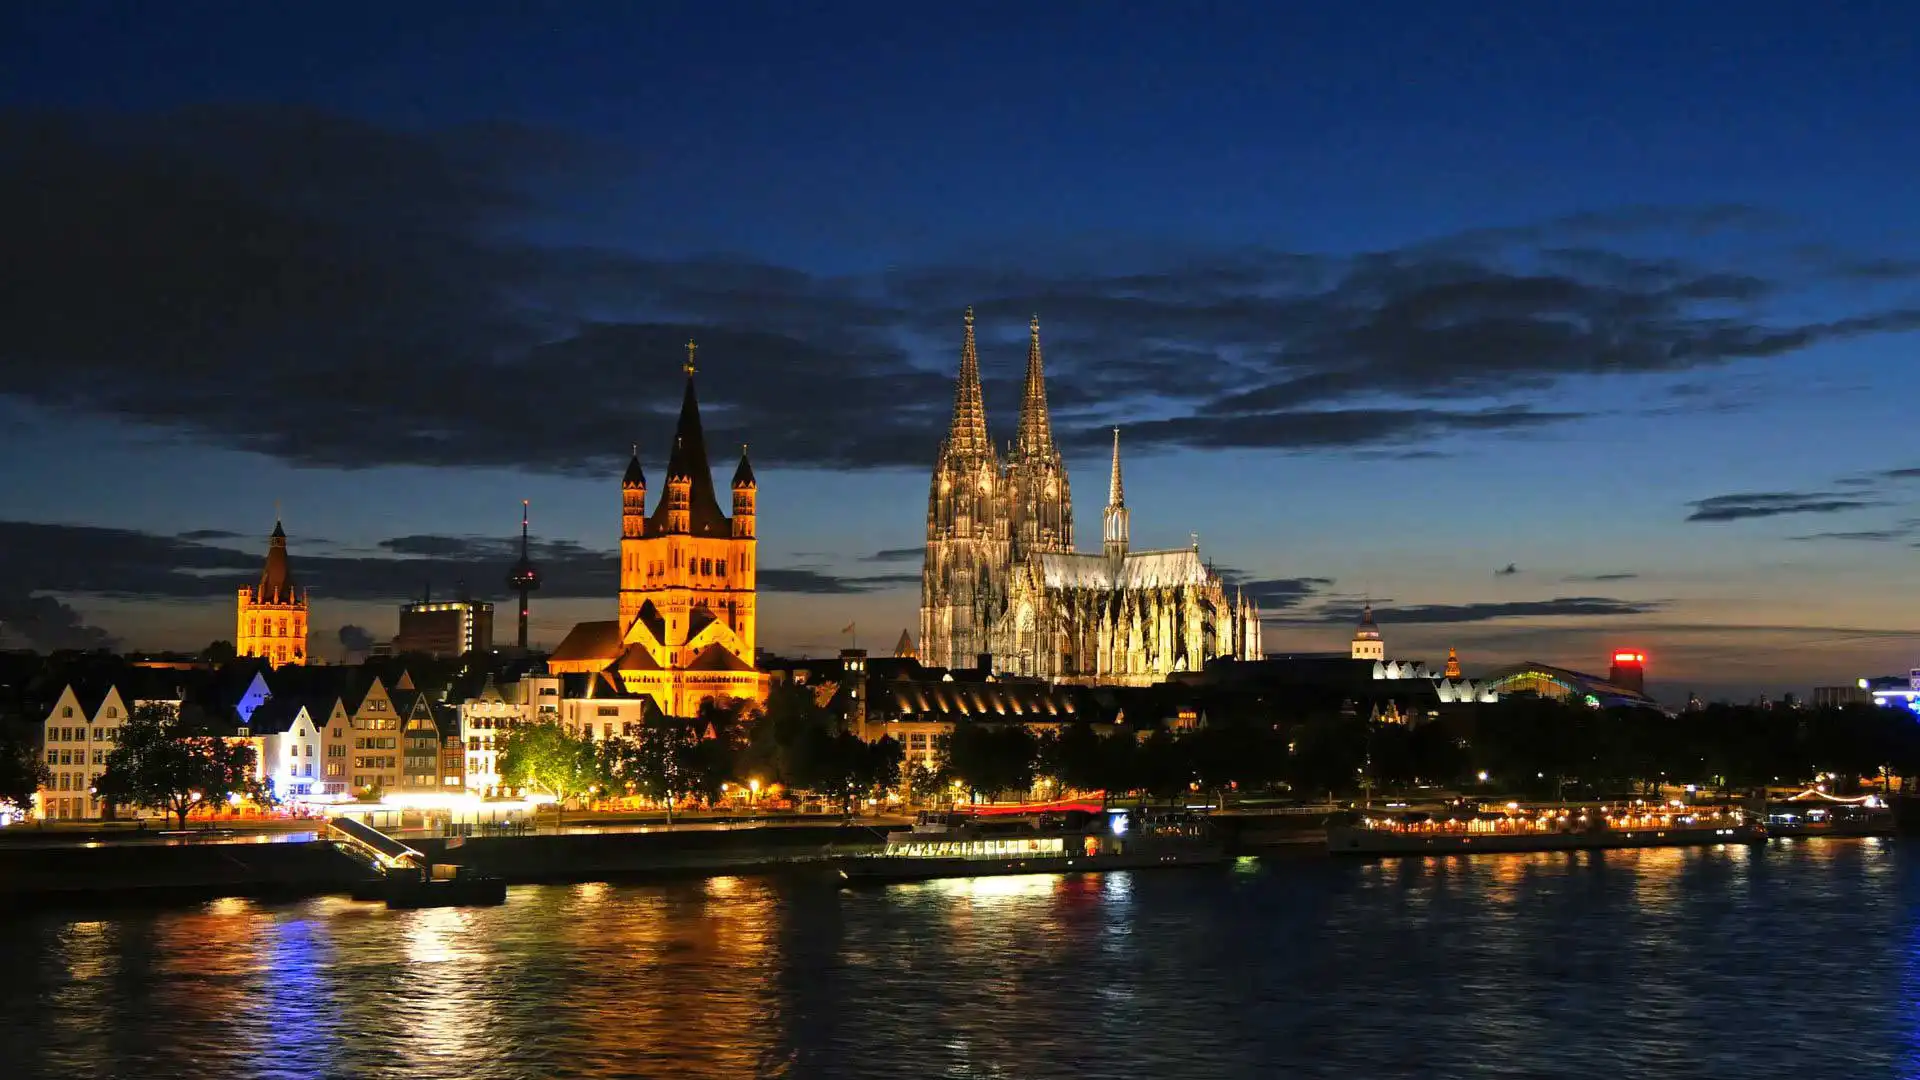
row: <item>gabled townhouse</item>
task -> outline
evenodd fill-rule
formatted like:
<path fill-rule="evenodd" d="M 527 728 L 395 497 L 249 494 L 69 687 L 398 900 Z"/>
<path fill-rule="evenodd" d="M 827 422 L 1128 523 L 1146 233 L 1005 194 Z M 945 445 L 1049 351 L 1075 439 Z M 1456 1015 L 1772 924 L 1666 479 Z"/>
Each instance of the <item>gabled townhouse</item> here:
<path fill-rule="evenodd" d="M 347 735 L 351 743 L 349 751 L 349 793 L 356 794 L 396 790 L 400 787 L 402 774 L 400 744 L 401 716 L 392 697 L 395 690 L 410 692 L 413 687 L 403 674 L 398 681 L 404 685 L 391 689 L 379 675 L 357 678 L 342 700 L 347 709 Z"/>
<path fill-rule="evenodd" d="M 118 741 L 119 732 L 136 707 L 152 703 L 179 709 L 183 695 L 178 688 L 154 679 L 129 674 L 118 679 L 70 684 L 62 689 L 43 724 L 41 753 L 50 771 L 49 783 L 37 792 L 37 816 L 43 820 L 93 819 L 103 816 L 107 809 L 93 793 L 94 782 L 105 770 L 107 758 Z"/>
<path fill-rule="evenodd" d="M 441 745 L 441 735 L 434 714 L 433 703 L 427 695 L 417 690 L 394 690 L 390 696 L 400 723 L 401 765 L 396 790 L 415 793 L 437 792 L 441 790 L 439 757 Z"/>
<path fill-rule="evenodd" d="M 276 797 L 282 800 L 304 800 L 323 793 L 325 759 L 322 752 L 322 734 L 339 699 L 330 695 L 308 696 L 291 694 L 270 696 L 251 710 L 244 728 L 256 749 L 256 777 L 269 784 Z"/>

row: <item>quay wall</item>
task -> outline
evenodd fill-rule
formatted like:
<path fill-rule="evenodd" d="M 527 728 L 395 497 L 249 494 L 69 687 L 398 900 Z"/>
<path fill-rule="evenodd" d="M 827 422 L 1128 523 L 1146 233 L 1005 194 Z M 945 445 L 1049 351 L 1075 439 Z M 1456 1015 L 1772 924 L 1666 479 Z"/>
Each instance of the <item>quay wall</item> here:
<path fill-rule="evenodd" d="M 203 840 L 189 843 L 0 844 L 0 907 L 195 901 L 231 896 L 285 898 L 349 892 L 370 875 L 366 866 L 324 841 L 259 842 Z M 625 880 L 774 872 L 824 866 L 826 858 L 879 849 L 887 829 L 834 824 L 645 832 L 572 833 L 459 839 L 401 837 L 402 841 L 437 862 L 458 863 L 517 883 Z"/>

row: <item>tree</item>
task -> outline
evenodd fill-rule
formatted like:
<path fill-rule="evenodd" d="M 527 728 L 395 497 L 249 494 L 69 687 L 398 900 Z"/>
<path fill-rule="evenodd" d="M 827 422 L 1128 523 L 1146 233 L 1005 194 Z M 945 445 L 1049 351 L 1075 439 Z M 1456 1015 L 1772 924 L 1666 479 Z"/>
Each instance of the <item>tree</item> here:
<path fill-rule="evenodd" d="M 852 799 L 856 797 L 870 797 L 897 787 L 901 779 L 904 748 L 900 742 L 889 735 L 869 744 L 850 734 L 842 734 L 841 739 L 850 740 L 853 762 L 849 778 L 847 812 L 852 813 Z"/>
<path fill-rule="evenodd" d="M 137 706 L 120 732 L 117 744 L 106 760 L 106 768 L 95 784 L 97 796 L 109 804 L 142 806 L 178 816 L 183 830 L 192 811 L 200 807 L 214 808 L 226 805 L 232 795 L 243 795 L 263 804 L 270 798 L 262 785 L 253 780 L 255 754 L 251 744 L 230 740 L 195 728 L 171 708 L 157 703 Z"/>
<path fill-rule="evenodd" d="M 693 756 L 700 742 L 685 721 L 672 718 L 661 718 L 647 724 L 637 738 L 609 740 L 606 750 L 619 761 L 618 771 L 636 791 L 664 807 L 671 825 L 676 803 L 691 791 L 695 775 Z"/>
<path fill-rule="evenodd" d="M 946 789 L 948 781 L 937 768 L 930 768 L 922 762 L 916 761 L 906 769 L 906 780 L 909 796 L 915 804 L 928 804 L 936 801 Z"/>
<path fill-rule="evenodd" d="M 36 791 L 51 782 L 51 773 L 36 751 L 32 741 L 15 734 L 16 725 L 0 723 L 0 809 L 12 804 L 23 815 L 29 810 Z"/>
<path fill-rule="evenodd" d="M 783 684 L 772 687 L 762 715 L 752 728 L 750 739 L 742 757 L 742 768 L 752 776 L 792 788 L 812 789 L 824 779 L 831 783 L 831 770 L 821 758 L 830 751 L 831 738 L 837 731 L 837 720 L 815 700 L 811 687 L 795 684 Z"/>
<path fill-rule="evenodd" d="M 509 729 L 502 734 L 499 744 L 500 775 L 503 784 L 513 788 L 551 794 L 560 805 L 589 792 L 600 777 L 599 761 L 591 739 L 570 734 L 556 722 L 546 721 Z"/>
<path fill-rule="evenodd" d="M 230 662 L 237 657 L 237 649 L 233 642 L 223 639 L 210 642 L 201 652 L 201 658 L 217 665 Z"/>
<path fill-rule="evenodd" d="M 1063 791 L 1096 792 L 1110 786 L 1108 772 L 1103 766 L 1106 739 L 1095 733 L 1088 723 L 1076 722 L 1063 727 L 1058 734 L 1039 740 L 1036 769 L 1039 774 L 1053 779 Z"/>
<path fill-rule="evenodd" d="M 981 793 L 996 795 L 1003 792 L 1026 794 L 1033 786 L 1038 745 L 1030 731 L 1018 724 L 994 725 L 965 721 L 957 724 L 941 745 L 943 771 L 962 782 L 976 801 Z"/>

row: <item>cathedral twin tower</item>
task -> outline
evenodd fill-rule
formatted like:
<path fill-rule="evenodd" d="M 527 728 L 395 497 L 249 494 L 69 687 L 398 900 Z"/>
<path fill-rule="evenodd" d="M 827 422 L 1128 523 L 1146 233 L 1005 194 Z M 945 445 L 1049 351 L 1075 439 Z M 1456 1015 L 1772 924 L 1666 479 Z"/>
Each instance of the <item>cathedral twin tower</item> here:
<path fill-rule="evenodd" d="M 1076 554 L 1069 480 L 1051 428 L 1037 317 L 1032 323 L 1019 422 L 1004 463 L 988 436 L 972 309 L 967 310 L 952 422 L 931 479 L 922 590 L 920 660 L 932 667 L 971 667 L 987 656 L 997 671 L 1069 681 L 1147 684 L 1221 656 L 1252 660 L 1260 657 L 1258 610 L 1243 598 L 1228 600 L 1222 580 L 1201 560 L 1197 546 L 1167 551 L 1131 552 L 1116 430 L 1101 554 Z"/>

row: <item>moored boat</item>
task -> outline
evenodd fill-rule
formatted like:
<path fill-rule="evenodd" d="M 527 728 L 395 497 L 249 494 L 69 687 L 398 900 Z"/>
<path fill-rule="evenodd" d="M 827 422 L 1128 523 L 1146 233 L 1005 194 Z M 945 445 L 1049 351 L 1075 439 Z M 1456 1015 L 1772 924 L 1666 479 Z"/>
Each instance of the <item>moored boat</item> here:
<path fill-rule="evenodd" d="M 843 881 L 850 885 L 1041 873 L 1095 873 L 1115 870 L 1216 864 L 1228 858 L 1224 846 L 1204 820 L 1190 815 L 1156 815 L 1114 810 L 1104 815 L 1070 814 L 1060 821 L 1047 818 L 1014 822 L 989 822 L 958 813 L 921 813 L 911 829 L 890 835 L 884 851 L 844 859 L 838 868 Z"/>
<path fill-rule="evenodd" d="M 1522 852 L 1757 843 L 1768 837 L 1764 821 L 1737 808 L 1621 807 L 1600 806 L 1542 811 L 1458 814 L 1444 818 L 1431 815 L 1396 815 L 1357 811 L 1328 820 L 1327 847 L 1330 854 L 1373 856 Z"/>

